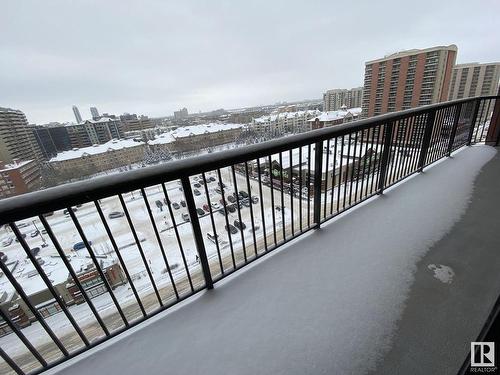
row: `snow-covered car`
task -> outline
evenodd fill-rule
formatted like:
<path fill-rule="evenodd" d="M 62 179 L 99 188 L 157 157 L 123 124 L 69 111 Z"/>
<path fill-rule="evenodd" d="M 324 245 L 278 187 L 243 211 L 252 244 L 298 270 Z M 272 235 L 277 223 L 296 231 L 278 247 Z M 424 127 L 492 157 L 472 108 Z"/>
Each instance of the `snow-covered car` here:
<path fill-rule="evenodd" d="M 178 208 L 179 210 L 180 206 L 178 203 L 174 202 L 172 205 L 173 208 L 177 210 Z"/>
<path fill-rule="evenodd" d="M 196 210 L 198 215 L 201 216 L 202 216 L 206 213 L 205 212 L 202 208 L 197 208 Z"/>
<path fill-rule="evenodd" d="M 116 211 L 112 212 L 108 215 L 108 218 L 112 219 L 117 218 L 123 217 L 125 215 L 124 212 Z"/>
<path fill-rule="evenodd" d="M 183 213 L 182 215 L 182 219 L 185 221 L 190 221 L 190 218 L 188 213 Z"/>
<path fill-rule="evenodd" d="M 30 233 L 30 237 L 33 238 L 39 235 L 39 231 L 37 230 L 35 230 Z"/>
<path fill-rule="evenodd" d="M 7 237 L 3 239 L 2 240 L 2 246 L 5 247 L 6 247 L 12 244 L 13 240 L 11 237 Z"/>
<path fill-rule="evenodd" d="M 259 198 L 255 196 L 253 196 L 251 197 L 251 201 L 253 204 L 257 204 L 259 202 Z"/>
<path fill-rule="evenodd" d="M 221 205 L 219 203 L 215 202 L 211 203 L 212 208 L 216 210 L 221 208 Z"/>
<path fill-rule="evenodd" d="M 226 231 L 231 232 L 229 233 L 234 234 L 238 233 L 238 229 L 234 226 L 230 224 L 229 223 L 229 227 L 226 225 L 225 227 Z"/>

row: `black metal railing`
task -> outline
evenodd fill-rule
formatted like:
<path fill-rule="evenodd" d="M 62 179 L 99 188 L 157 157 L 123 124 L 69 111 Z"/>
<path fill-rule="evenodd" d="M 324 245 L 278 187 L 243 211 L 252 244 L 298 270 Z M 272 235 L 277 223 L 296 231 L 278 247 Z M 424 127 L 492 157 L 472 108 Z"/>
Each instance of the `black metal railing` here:
<path fill-rule="evenodd" d="M 482 97 L 437 104 L 322 129 L 233 150 L 61 186 L 0 201 L 1 246 L 0 307 L 0 372 L 38 373 L 91 348 L 204 289 L 210 289 L 220 280 L 280 246 L 375 195 L 464 146 L 483 141 L 494 136 L 490 121 L 499 97 Z"/>

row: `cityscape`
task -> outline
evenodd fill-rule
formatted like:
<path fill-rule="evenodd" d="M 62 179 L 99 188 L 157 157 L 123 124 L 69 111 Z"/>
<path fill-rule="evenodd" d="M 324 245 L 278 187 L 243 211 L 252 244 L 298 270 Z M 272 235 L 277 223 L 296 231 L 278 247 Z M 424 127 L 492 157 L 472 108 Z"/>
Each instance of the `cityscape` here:
<path fill-rule="evenodd" d="M 72 99 L 70 89 L 66 94 L 72 104 L 65 107 L 65 122 L 58 111 L 50 122 L 30 119 L 30 108 L 10 104 L 6 95 L 0 99 L 0 374 L 62 373 L 137 373 L 140 365 L 148 373 L 204 373 L 205 368 L 195 358 L 198 354 L 208 362 L 206 373 L 387 373 L 419 373 L 416 359 L 410 367 L 394 367 L 390 354 L 397 340 L 405 306 L 414 306 L 407 292 L 424 269 L 440 286 L 466 282 L 452 270 L 475 264 L 472 259 L 420 265 L 432 248 L 469 217 L 469 205 L 497 186 L 473 185 L 499 161 L 496 151 L 500 137 L 500 61 L 463 60 L 460 39 L 454 45 L 416 45 L 363 59 L 355 69 L 362 72 L 351 85 L 326 84 L 315 87 L 313 96 L 296 101 L 296 95 L 262 104 L 223 108 L 222 102 L 203 112 L 190 101 L 175 100 L 174 111 L 142 110 L 128 104 L 115 113 L 116 105 L 97 99 L 93 104 Z M 498 235 L 482 237 L 471 229 L 471 241 L 487 249 L 481 256 L 495 269 L 498 259 Z M 463 366 L 466 352 L 454 351 L 452 373 L 475 362 L 473 338 L 462 345 L 471 353 Z M 392 199 L 393 192 L 420 182 L 419 190 L 409 190 L 388 214 L 373 213 Z M 234 348 L 226 349 L 224 339 L 231 345 L 243 344 L 241 351 L 220 368 L 220 358 L 230 357 Z M 127 346 L 144 348 L 118 363 L 111 356 L 126 356 Z M 476 224 L 490 233 L 498 221 L 498 211 L 488 224 Z M 363 315 L 365 304 L 376 306 L 377 316 Z M 329 343 L 341 331 L 350 344 Z M 165 350 L 164 358 L 147 358 L 149 351 Z M 352 350 L 358 346 L 369 353 L 357 360 Z M 416 176 L 433 179 L 435 188 L 425 186 Z M 487 317 L 482 315 L 474 328 L 477 335 Z M 349 238 L 333 236 L 337 223 L 339 232 L 349 233 Z M 231 283 L 242 289 L 251 294 L 231 292 Z M 332 251 L 339 251 L 340 264 L 335 266 Z M 154 329 L 170 319 L 169 330 Z M 336 296 L 334 283 L 347 286 Z M 485 271 L 485 278 L 494 283 L 496 276 Z M 257 350 L 258 356 L 250 360 L 249 348 Z M 276 363 L 266 354 L 274 350 L 277 357 Z M 419 202 L 425 191 L 433 198 Z M 206 309 L 196 310 L 197 297 Z M 419 328 L 410 324 L 411 338 Z M 310 372 L 295 363 L 305 361 Z M 432 234 L 414 234 L 423 228 Z M 433 357 L 423 373 L 436 363 Z M 470 295 L 480 295 L 478 286 Z M 245 320 L 254 313 L 256 321 Z M 183 329 L 185 337 L 174 336 Z"/>

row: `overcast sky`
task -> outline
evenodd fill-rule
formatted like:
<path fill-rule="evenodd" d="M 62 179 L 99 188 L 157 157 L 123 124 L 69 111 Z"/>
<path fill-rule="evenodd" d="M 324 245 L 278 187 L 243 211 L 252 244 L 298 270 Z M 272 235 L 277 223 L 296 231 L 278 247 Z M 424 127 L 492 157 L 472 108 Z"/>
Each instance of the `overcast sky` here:
<path fill-rule="evenodd" d="M 172 111 L 185 106 L 191 112 L 246 106 L 321 97 L 323 91 L 332 88 L 348 88 L 363 85 L 364 62 L 402 49 L 423 48 L 439 45 L 458 44 L 458 63 L 478 61 L 487 62 L 500 60 L 500 39 L 499 28 L 500 0 L 464 0 L 374 1 L 326 1 L 239 1 L 176 1 L 160 0 L 156 1 L 96 0 L 78 1 L 0 0 L 0 105 L 20 109 L 25 112 L 30 122 L 74 121 L 71 106 L 76 103 L 85 119 L 90 117 L 89 106 L 97 106 L 100 112 L 120 114 L 126 112 L 156 116 L 171 115 Z"/>

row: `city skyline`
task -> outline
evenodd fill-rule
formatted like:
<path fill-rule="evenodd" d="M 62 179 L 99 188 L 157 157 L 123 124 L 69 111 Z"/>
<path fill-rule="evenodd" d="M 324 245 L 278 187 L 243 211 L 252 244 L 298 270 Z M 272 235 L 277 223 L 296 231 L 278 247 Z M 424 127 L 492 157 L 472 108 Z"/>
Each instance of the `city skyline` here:
<path fill-rule="evenodd" d="M 2 106 L 23 110 L 31 124 L 73 120 L 72 104 L 86 109 L 94 105 L 110 113 L 137 112 L 153 117 L 170 115 L 179 108 L 187 107 L 192 113 L 220 108 L 237 108 L 277 102 L 319 98 L 327 89 L 357 87 L 363 84 L 364 62 L 401 50 L 451 44 L 458 45 L 457 63 L 498 61 L 494 16 L 500 8 L 498 2 L 486 1 L 482 7 L 467 2 L 458 7 L 451 1 L 439 3 L 424 2 L 413 6 L 411 23 L 405 15 L 409 9 L 391 1 L 344 7 L 324 2 L 313 4 L 287 4 L 286 11 L 282 4 L 243 4 L 238 8 L 226 3 L 216 5 L 150 3 L 145 7 L 137 2 L 123 8 L 112 2 L 99 4 L 100 12 L 87 5 L 62 2 L 47 4 L 33 2 L 28 8 L 11 1 L 5 5 L 5 20 L 0 27 L 3 37 L 0 53 L 0 82 L 4 89 L 0 101 Z M 375 8 L 395 9 L 373 19 Z M 390 23 L 397 33 L 388 33 L 378 25 Z M 349 29 L 348 33 L 331 38 L 331 32 Z M 463 24 L 474 24 L 474 31 L 464 30 Z M 91 17 L 95 28 L 83 27 Z M 36 34 L 30 25 L 37 25 Z M 443 28 L 443 19 L 449 20 Z"/>

